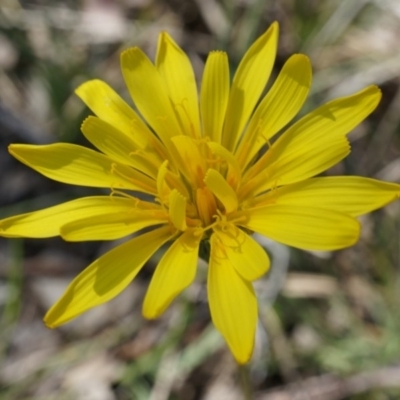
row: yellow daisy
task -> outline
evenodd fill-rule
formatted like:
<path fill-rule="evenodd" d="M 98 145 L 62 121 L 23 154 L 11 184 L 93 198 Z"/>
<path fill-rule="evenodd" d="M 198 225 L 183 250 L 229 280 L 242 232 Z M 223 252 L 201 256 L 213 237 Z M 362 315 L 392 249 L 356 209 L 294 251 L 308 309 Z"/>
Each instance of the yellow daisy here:
<path fill-rule="evenodd" d="M 194 279 L 199 253 L 209 261 L 207 286 L 211 317 L 238 362 L 246 363 L 252 355 L 257 319 L 257 303 L 252 283 L 267 272 L 270 264 L 267 254 L 251 236 L 253 231 L 295 248 L 315 250 L 333 250 L 353 245 L 359 237 L 360 225 L 355 217 L 383 206 L 398 198 L 400 185 L 359 177 L 314 177 L 336 164 L 349 154 L 350 148 L 346 135 L 375 109 L 381 97 L 381 91 L 374 85 L 350 96 L 334 100 L 316 109 L 295 123 L 273 142 L 273 137 L 288 124 L 299 111 L 307 97 L 311 83 L 311 65 L 306 55 L 296 54 L 288 59 L 268 93 L 260 99 L 273 67 L 277 46 L 278 26 L 275 22 L 246 52 L 231 82 L 227 55 L 220 51 L 211 52 L 206 60 L 199 97 L 191 63 L 186 55 L 167 33 L 160 34 L 155 64 L 138 48 L 128 49 L 121 54 L 122 73 L 139 115 L 104 82 L 97 80 L 86 82 L 75 91 L 95 114 L 83 122 L 82 133 L 99 151 L 65 143 L 46 145 L 10 145 L 10 153 L 19 160 L 47 177 L 64 183 L 110 189 L 111 195 L 86 197 L 0 221 L 0 236 L 41 238 L 61 235 L 66 241 L 113 240 L 134 234 L 132 238 L 97 259 L 72 281 L 64 294 L 45 316 L 44 323 L 53 328 L 116 296 L 129 284 L 149 258 L 165 243 L 170 243 L 154 273 L 143 304 L 143 315 L 150 319 L 158 317 Z"/>

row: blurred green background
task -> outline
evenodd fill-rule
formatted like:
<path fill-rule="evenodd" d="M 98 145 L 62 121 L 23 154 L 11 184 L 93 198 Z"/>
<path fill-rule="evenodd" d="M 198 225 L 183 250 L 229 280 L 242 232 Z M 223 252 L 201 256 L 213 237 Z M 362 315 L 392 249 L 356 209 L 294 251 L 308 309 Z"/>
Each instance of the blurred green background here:
<path fill-rule="evenodd" d="M 47 143 L 63 141 L 88 145 L 80 132 L 80 124 L 90 112 L 73 93 L 80 83 L 93 78 L 103 79 L 128 99 L 119 66 L 119 52 L 130 46 L 140 46 L 153 60 L 159 31 L 167 30 L 189 55 L 199 80 L 208 51 L 218 49 L 228 51 L 233 72 L 249 44 L 275 20 L 279 21 L 281 34 L 274 76 L 291 54 L 301 52 L 311 57 L 314 73 L 312 92 L 301 114 L 332 98 L 350 94 L 373 82 L 382 88 L 383 99 L 377 110 L 350 135 L 352 153 L 346 160 L 327 173 L 369 176 L 400 183 L 400 80 L 400 3 L 396 0 L 263 0 L 131 0 L 33 1 L 0 0 L 0 217 L 36 209 L 100 191 L 52 182 L 12 159 L 6 150 L 9 143 Z M 113 247 L 115 243 L 67 243 L 55 238 L 47 240 L 0 240 L 0 399 L 145 400 L 234 400 L 242 398 L 236 366 L 220 336 L 210 323 L 205 287 L 206 265 L 200 264 L 197 280 L 158 321 L 145 321 L 140 312 L 143 296 L 157 261 L 156 256 L 129 288 L 113 301 L 89 312 L 69 324 L 54 331 L 46 329 L 40 319 L 74 276 L 99 255 Z M 256 283 L 260 310 L 260 320 L 254 357 L 249 366 L 251 382 L 256 400 L 332 400 L 349 399 L 384 400 L 400 398 L 400 208 L 396 203 L 361 219 L 363 230 L 359 243 L 350 249 L 331 253 L 308 253 L 290 249 L 258 237 L 274 261 L 270 274 Z"/>

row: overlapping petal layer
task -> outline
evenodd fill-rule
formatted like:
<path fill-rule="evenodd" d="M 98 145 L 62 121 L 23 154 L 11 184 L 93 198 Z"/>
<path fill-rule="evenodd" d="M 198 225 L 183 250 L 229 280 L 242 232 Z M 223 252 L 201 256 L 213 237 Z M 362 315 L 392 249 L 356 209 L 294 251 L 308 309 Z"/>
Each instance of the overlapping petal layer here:
<path fill-rule="evenodd" d="M 255 179 L 251 186 L 257 186 L 256 194 L 267 189 L 292 183 L 312 177 L 324 171 L 337 163 L 348 154 L 350 150 L 345 135 L 371 113 L 378 103 L 381 97 L 381 92 L 377 87 L 371 86 L 353 95 L 341 98 L 330 102 L 308 114 L 287 130 L 255 164 L 249 170 L 244 177 L 248 180 Z"/>
<path fill-rule="evenodd" d="M 232 224 L 228 227 L 214 231 L 214 237 L 213 241 L 217 244 L 214 249 L 215 258 L 223 262 L 229 263 L 240 274 L 243 279 L 250 281 L 256 280 L 265 274 L 269 270 L 270 262 L 266 252 L 253 238 Z"/>
<path fill-rule="evenodd" d="M 198 259 L 198 254 L 201 237 L 197 229 L 192 228 L 185 231 L 171 246 L 164 255 L 158 265 L 151 280 L 143 305 L 143 315 L 147 318 L 153 319 L 162 314 L 176 296 L 192 283 L 195 277 Z"/>
<path fill-rule="evenodd" d="M 311 85 L 311 65 L 309 60 L 305 55 L 298 54 L 292 56 L 284 65 L 281 71 L 273 85 L 255 111 L 252 117 L 243 139 L 240 144 L 237 153 L 238 159 L 243 168 L 247 166 L 260 148 L 264 145 L 281 129 L 286 125 L 295 117 L 302 107 L 307 96 Z"/>
<path fill-rule="evenodd" d="M 105 82 L 98 80 L 91 80 L 78 87 L 75 92 L 96 115 L 102 120 L 108 123 L 128 136 L 132 134 L 132 121 L 139 118 L 132 108 L 109 86 Z M 142 140 L 144 139 L 139 136 L 141 135 L 136 135 Z"/>
<path fill-rule="evenodd" d="M 145 152 L 137 146 L 134 140 L 120 131 L 116 129 L 110 124 L 96 117 L 88 117 L 83 123 L 81 129 L 86 138 L 101 151 L 108 156 L 119 163 L 133 167 L 151 177 L 155 179 L 157 175 L 158 168 L 161 164 L 160 158 L 150 152 Z"/>
<path fill-rule="evenodd" d="M 10 152 L 19 160 L 47 177 L 64 183 L 109 189 L 112 195 L 83 198 L 0 221 L 0 236 L 41 238 L 60 235 L 67 240 L 113 240 L 132 234 L 140 234 L 97 259 L 72 282 L 63 296 L 46 314 L 45 321 L 49 327 L 55 327 L 114 297 L 129 284 L 152 254 L 166 242 L 172 241 L 155 270 L 143 306 L 143 315 L 148 318 L 157 318 L 195 277 L 199 248 L 209 263 L 207 286 L 212 319 L 239 363 L 246 363 L 252 355 L 257 319 L 257 303 L 251 282 L 268 272 L 270 262 L 267 253 L 250 235 L 254 231 L 291 246 L 309 250 L 334 250 L 353 245 L 360 235 L 360 225 L 355 217 L 383 206 L 399 197 L 400 185 L 359 177 L 314 177 L 341 161 L 351 151 L 346 135 L 375 109 L 381 97 L 380 89 L 371 86 L 353 95 L 330 101 L 300 119 L 275 140 L 274 136 L 288 124 L 300 110 L 309 92 L 311 83 L 311 67 L 307 56 L 298 54 L 289 58 L 264 98 L 260 99 L 270 75 L 276 54 L 278 27 L 275 22 L 246 52 L 230 84 L 229 60 L 224 52 L 213 52 L 207 57 L 199 99 L 194 72 L 188 57 L 167 33 L 160 34 L 155 66 L 139 48 L 127 49 L 121 56 L 122 73 L 138 114 L 104 82 L 95 79 L 80 86 L 76 93 L 98 117 L 87 117 L 82 126 L 83 134 L 100 152 L 69 144 L 55 144 L 43 146 L 11 145 Z M 141 235 L 144 228 L 152 230 Z"/>
<path fill-rule="evenodd" d="M 107 196 L 95 196 L 93 197 L 87 197 L 74 200 L 40 210 L 7 218 L 0 221 L 0 235 L 7 237 L 18 237 L 41 238 L 56 236 L 60 235 L 61 227 L 70 223 L 92 217 L 98 221 L 102 218 L 107 218 L 108 213 L 113 213 L 127 216 L 135 207 L 135 203 L 133 199 Z"/>
<path fill-rule="evenodd" d="M 167 88 L 165 82 L 156 68 L 142 51 L 136 47 L 123 52 L 121 56 L 121 64 L 123 76 L 133 100 L 136 106 L 146 121 L 162 140 L 167 147 L 168 145 L 168 139 L 176 135 L 183 133 L 174 111 L 173 106 L 169 98 Z"/>
<path fill-rule="evenodd" d="M 100 187 L 120 189 L 136 190 L 151 194 L 157 194 L 155 182 L 145 175 L 131 168 L 95 151 L 76 145 L 64 143 L 38 146 L 34 145 L 10 145 L 9 150 L 14 157 L 36 171 L 49 178 L 60 182 L 91 187 Z"/>
<path fill-rule="evenodd" d="M 152 231 L 135 238 L 115 248 L 99 258 L 95 261 L 73 280 L 63 295 L 51 308 L 47 313 L 44 319 L 46 325 L 53 328 L 67 322 L 86 311 L 105 302 L 110 300 L 116 296 L 129 285 L 145 263 L 157 249 L 172 237 L 169 227 L 167 226 Z"/>
<path fill-rule="evenodd" d="M 72 241 L 114 240 L 127 236 L 147 227 L 168 223 L 168 214 L 163 210 L 149 210 L 137 208 L 131 208 L 130 210 L 123 213 L 114 209 L 107 210 L 103 215 L 94 215 L 70 222 L 62 226 L 60 230 L 60 234 L 65 240 Z"/>
<path fill-rule="evenodd" d="M 232 187 L 228 183 L 223 176 L 223 175 L 214 169 L 209 169 L 206 174 L 204 178 L 204 182 L 206 185 L 220 202 L 221 202 L 227 214 L 237 210 L 238 204 L 238 199 L 236 194 Z"/>

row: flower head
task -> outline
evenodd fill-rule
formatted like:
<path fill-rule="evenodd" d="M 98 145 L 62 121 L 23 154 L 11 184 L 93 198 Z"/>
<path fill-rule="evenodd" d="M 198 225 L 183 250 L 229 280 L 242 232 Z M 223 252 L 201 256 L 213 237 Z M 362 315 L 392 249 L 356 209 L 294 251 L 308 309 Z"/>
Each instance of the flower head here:
<path fill-rule="evenodd" d="M 200 251 L 209 261 L 207 288 L 212 319 L 239 363 L 246 363 L 252 355 L 257 318 L 257 304 L 252 282 L 267 272 L 270 263 L 266 252 L 250 235 L 255 232 L 299 249 L 330 250 L 352 246 L 359 237 L 360 225 L 355 217 L 385 205 L 399 196 L 400 185 L 359 177 L 314 177 L 337 163 L 349 154 L 350 148 L 346 135 L 375 109 L 381 97 L 380 90 L 374 85 L 350 96 L 331 101 L 300 119 L 274 141 L 274 136 L 286 126 L 300 110 L 308 94 L 311 83 L 311 66 L 307 56 L 296 54 L 288 59 L 268 93 L 260 100 L 273 66 L 277 47 L 278 27 L 275 22 L 246 52 L 231 82 L 227 55 L 220 51 L 211 52 L 206 60 L 199 97 L 190 60 L 167 33 L 160 34 L 155 66 L 139 48 L 127 49 L 121 56 L 122 73 L 139 115 L 103 81 L 92 80 L 79 87 L 76 93 L 95 114 L 83 121 L 82 132 L 98 151 L 71 144 L 31 145 L 10 145 L 10 152 L 17 159 L 49 178 L 69 184 L 108 188 L 110 195 L 81 198 L 41 210 L 0 220 L 0 236 L 41 238 L 60 235 L 67 241 L 112 240 L 135 234 L 132 238 L 100 257 L 75 278 L 64 294 L 45 316 L 45 323 L 50 327 L 56 327 L 117 295 L 129 284 L 149 258 L 165 243 L 170 244 L 154 273 L 143 304 L 143 315 L 148 318 L 157 318 L 193 280 Z"/>

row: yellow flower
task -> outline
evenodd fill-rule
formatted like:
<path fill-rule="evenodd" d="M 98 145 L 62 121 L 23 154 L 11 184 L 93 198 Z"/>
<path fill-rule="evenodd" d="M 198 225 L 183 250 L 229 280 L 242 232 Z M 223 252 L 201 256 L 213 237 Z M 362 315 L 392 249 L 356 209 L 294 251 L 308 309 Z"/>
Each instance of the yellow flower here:
<path fill-rule="evenodd" d="M 288 59 L 268 93 L 259 101 L 273 67 L 277 46 L 278 26 L 275 22 L 246 52 L 230 84 L 229 60 L 224 52 L 216 51 L 208 54 L 199 97 L 190 60 L 167 33 L 160 34 L 155 66 L 139 48 L 127 49 L 121 56 L 122 73 L 139 115 L 104 82 L 94 79 L 79 87 L 76 93 L 98 117 L 87 117 L 82 126 L 82 133 L 100 152 L 72 144 L 30 145 L 10 145 L 10 153 L 19 160 L 49 178 L 65 183 L 110 189 L 111 195 L 87 197 L 0 221 L 0 236 L 42 238 L 60 235 L 67 241 L 112 240 L 135 234 L 132 238 L 100 257 L 75 278 L 61 298 L 46 314 L 44 323 L 53 328 L 116 296 L 129 284 L 149 258 L 165 243 L 171 242 L 153 276 L 144 301 L 143 313 L 146 318 L 157 318 L 194 279 L 199 253 L 209 258 L 207 289 L 212 319 L 239 363 L 246 363 L 252 355 L 257 318 L 257 304 L 252 282 L 267 272 L 270 263 L 266 252 L 250 235 L 255 232 L 299 249 L 332 250 L 353 245 L 359 237 L 360 225 L 355 217 L 383 206 L 398 198 L 400 185 L 359 177 L 314 177 L 342 160 L 351 151 L 346 135 L 375 109 L 381 97 L 379 88 L 371 86 L 353 95 L 334 100 L 313 111 L 294 124 L 271 144 L 271 139 L 292 120 L 305 102 L 311 83 L 311 66 L 307 56 L 296 54 Z M 134 198 L 135 191 L 144 194 Z"/>

